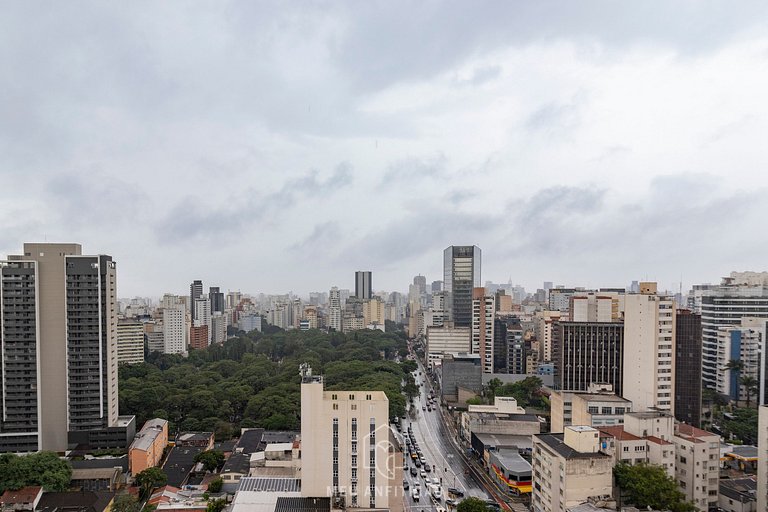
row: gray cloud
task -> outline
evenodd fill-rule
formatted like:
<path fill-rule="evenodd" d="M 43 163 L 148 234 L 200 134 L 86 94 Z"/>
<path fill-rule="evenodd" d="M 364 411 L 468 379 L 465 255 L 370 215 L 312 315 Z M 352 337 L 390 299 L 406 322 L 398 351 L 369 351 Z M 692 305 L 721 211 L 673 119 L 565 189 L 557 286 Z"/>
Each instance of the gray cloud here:
<path fill-rule="evenodd" d="M 279 224 L 280 212 L 288 212 L 300 198 L 304 199 L 321 198 L 350 186 L 354 180 L 352 168 L 348 162 L 339 163 L 333 173 L 325 179 L 319 178 L 318 170 L 312 170 L 302 175 L 287 180 L 276 190 L 270 193 L 262 193 L 253 188 L 248 188 L 243 195 L 223 202 L 224 206 L 213 207 L 200 196 L 187 196 L 177 203 L 158 224 L 155 231 L 158 240 L 163 243 L 193 242 L 201 240 L 217 241 L 223 239 L 228 239 L 257 222 L 263 222 L 262 227 Z"/>
<path fill-rule="evenodd" d="M 389 184 L 393 182 L 402 181 L 412 182 L 414 180 L 444 176 L 446 172 L 447 159 L 444 154 L 439 154 L 434 157 L 428 158 L 408 158 L 394 162 L 388 166 L 381 180 L 382 184 Z"/>
<path fill-rule="evenodd" d="M 341 229 L 337 222 L 330 221 L 315 225 L 311 233 L 300 241 L 290 246 L 290 250 L 301 253 L 305 253 L 311 258 L 315 256 L 318 252 L 327 252 L 338 245 L 341 238 Z"/>

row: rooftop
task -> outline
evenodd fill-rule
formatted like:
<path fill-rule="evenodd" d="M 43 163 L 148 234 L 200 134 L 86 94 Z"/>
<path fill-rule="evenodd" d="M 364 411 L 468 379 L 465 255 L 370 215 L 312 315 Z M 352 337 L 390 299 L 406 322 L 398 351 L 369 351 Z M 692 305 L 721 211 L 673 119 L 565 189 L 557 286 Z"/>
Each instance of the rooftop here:
<path fill-rule="evenodd" d="M 179 487 L 183 485 L 189 474 L 195 466 L 194 459 L 196 455 L 204 451 L 204 447 L 184 446 L 175 446 L 170 451 L 163 470 L 168 477 L 167 481 L 168 485 Z"/>
<path fill-rule="evenodd" d="M 719 492 L 729 498 L 737 500 L 743 503 L 752 501 L 756 501 L 756 496 L 757 486 L 756 477 L 753 476 L 749 478 L 727 479 L 721 479 L 719 483 Z"/>
<path fill-rule="evenodd" d="M 530 463 L 521 456 L 518 450 L 510 449 L 504 449 L 493 452 L 493 455 L 504 467 L 508 471 L 519 474 L 524 473 L 530 473 L 532 468 Z"/>
<path fill-rule="evenodd" d="M 610 456 L 598 452 L 594 453 L 590 452 L 589 453 L 579 452 L 563 442 L 564 434 L 539 434 L 533 437 L 535 437 L 541 442 L 546 445 L 555 452 L 566 459 L 592 459 L 607 458 Z"/>
<path fill-rule="evenodd" d="M 221 473 L 222 475 L 227 474 L 235 474 L 248 475 L 250 468 L 250 459 L 252 454 L 244 453 L 233 453 L 227 460 L 222 468 Z"/>
<path fill-rule="evenodd" d="M 574 393 L 574 395 L 579 397 L 585 400 L 592 401 L 614 402 L 621 403 L 631 403 L 630 401 L 620 396 L 614 394 L 606 393 Z"/>
<path fill-rule="evenodd" d="M 84 469 L 120 467 L 122 472 L 128 472 L 128 455 L 124 455 L 120 457 L 88 458 L 81 460 L 72 460 L 70 463 L 73 469 Z"/>
<path fill-rule="evenodd" d="M 329 512 L 331 509 L 331 502 L 329 498 L 279 497 L 276 504 L 275 512 Z"/>
<path fill-rule="evenodd" d="M 301 492 L 301 483 L 300 479 L 292 478 L 249 477 L 243 477 L 240 481 L 238 492 L 244 491 L 275 492 L 282 493 L 297 492 Z"/>
<path fill-rule="evenodd" d="M 676 425 L 676 430 L 675 435 L 682 438 L 690 440 L 694 442 L 704 442 L 701 438 L 714 436 L 720 438 L 716 434 L 697 428 L 691 425 L 681 423 Z"/>
<path fill-rule="evenodd" d="M 640 440 L 642 439 L 630 433 L 626 432 L 622 426 L 604 426 L 599 429 L 602 433 L 621 441 L 633 441 Z"/>
<path fill-rule="evenodd" d="M 746 445 L 742 446 L 734 446 L 726 452 L 726 455 L 731 456 L 736 459 L 744 460 L 749 461 L 753 461 L 758 459 L 758 448 L 755 446 Z"/>
<path fill-rule="evenodd" d="M 87 468 L 73 469 L 72 472 L 71 480 L 101 480 L 106 479 L 110 480 L 117 477 L 122 472 L 121 468 L 113 467 L 109 467 L 105 468 Z"/>
<path fill-rule="evenodd" d="M 532 437 L 528 435 L 500 434 L 480 434 L 472 432 L 472 436 L 476 437 L 483 445 L 495 447 L 497 448 L 502 447 L 510 448 L 515 447 L 519 449 L 532 449 Z"/>
<path fill-rule="evenodd" d="M 185 432 L 177 435 L 176 441 L 178 444 L 195 442 L 199 442 L 208 441 L 214 436 L 213 432 Z"/>
<path fill-rule="evenodd" d="M 116 493 L 108 492 L 77 491 L 75 492 L 45 492 L 37 506 L 35 511 L 44 512 L 103 512 L 112 500 Z"/>
<path fill-rule="evenodd" d="M 31 486 L 16 490 L 6 490 L 0 497 L 0 504 L 4 505 L 19 504 L 28 504 L 33 503 L 42 492 L 42 487 L 35 486 Z"/>
<path fill-rule="evenodd" d="M 261 428 L 252 428 L 243 430 L 240 437 L 235 446 L 235 451 L 238 451 L 249 454 L 258 451 L 259 444 L 262 442 L 262 438 L 265 430 Z"/>

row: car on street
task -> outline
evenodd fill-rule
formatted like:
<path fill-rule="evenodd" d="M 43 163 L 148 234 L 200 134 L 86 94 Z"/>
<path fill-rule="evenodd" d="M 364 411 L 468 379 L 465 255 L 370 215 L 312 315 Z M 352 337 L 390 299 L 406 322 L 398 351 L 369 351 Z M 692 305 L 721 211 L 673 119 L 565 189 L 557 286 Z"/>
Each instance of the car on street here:
<path fill-rule="evenodd" d="M 424 466 L 425 471 L 428 473 L 432 471 L 432 469 L 430 465 L 425 463 Z"/>
<path fill-rule="evenodd" d="M 403 480 L 403 488 L 404 490 L 408 490 L 409 488 L 409 484 L 407 480 Z"/>
<path fill-rule="evenodd" d="M 410 469 L 410 473 L 412 476 L 416 476 L 418 473 L 418 472 L 417 468 L 412 466 Z"/>
<path fill-rule="evenodd" d="M 457 488 L 452 487 L 447 489 L 449 493 L 457 497 L 464 497 L 464 493 L 460 490 Z"/>
<path fill-rule="evenodd" d="M 419 488 L 414 487 L 411 492 L 412 498 L 415 501 L 419 501 L 420 495 L 420 493 Z"/>
<path fill-rule="evenodd" d="M 426 472 L 423 468 L 420 472 L 420 476 L 423 478 L 426 478 Z"/>
<path fill-rule="evenodd" d="M 433 498 L 438 501 L 442 500 L 442 491 L 439 485 L 433 485 L 431 489 L 431 493 Z"/>
<path fill-rule="evenodd" d="M 425 411 L 426 411 L 427 407 L 426 409 L 426 406 L 422 406 L 422 410 Z"/>
<path fill-rule="evenodd" d="M 422 465 L 420 460 L 415 458 L 414 463 L 417 468 L 420 468 L 421 466 Z"/>
<path fill-rule="evenodd" d="M 445 504 L 450 507 L 454 507 L 458 506 L 459 501 L 454 499 L 449 498 L 445 500 Z"/>

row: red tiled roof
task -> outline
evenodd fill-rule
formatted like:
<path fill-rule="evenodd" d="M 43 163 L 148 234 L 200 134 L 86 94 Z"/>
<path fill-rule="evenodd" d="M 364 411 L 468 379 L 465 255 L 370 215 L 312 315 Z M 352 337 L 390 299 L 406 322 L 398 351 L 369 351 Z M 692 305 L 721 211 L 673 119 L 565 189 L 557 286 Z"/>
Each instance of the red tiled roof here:
<path fill-rule="evenodd" d="M 38 496 L 42 491 L 42 487 L 36 486 L 30 486 L 17 490 L 6 490 L 0 497 L 0 504 L 6 505 L 17 504 L 24 504 L 33 503 Z"/>
<path fill-rule="evenodd" d="M 713 436 L 717 435 L 712 433 L 695 427 L 691 425 L 687 424 L 680 423 L 678 426 L 678 434 L 682 436 L 686 436 L 696 438 Z"/>
<path fill-rule="evenodd" d="M 621 441 L 640 440 L 640 438 L 630 433 L 626 432 L 622 426 L 612 426 L 610 427 L 601 427 L 599 430 L 604 433 L 609 435 Z"/>
<path fill-rule="evenodd" d="M 664 440 L 655 436 L 649 436 L 645 438 L 646 440 L 655 444 L 664 445 L 672 445 L 673 443 L 669 441 Z"/>

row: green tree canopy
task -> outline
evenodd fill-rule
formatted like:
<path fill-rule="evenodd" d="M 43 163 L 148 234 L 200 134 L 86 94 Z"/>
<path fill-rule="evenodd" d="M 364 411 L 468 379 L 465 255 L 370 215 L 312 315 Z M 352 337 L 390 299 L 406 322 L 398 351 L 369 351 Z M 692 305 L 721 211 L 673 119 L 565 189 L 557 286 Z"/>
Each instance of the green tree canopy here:
<path fill-rule="evenodd" d="M 24 456 L 19 456 L 7 453 L 0 455 L 0 494 L 8 489 L 15 490 L 28 486 L 41 486 L 48 491 L 64 491 L 69 487 L 72 471 L 70 464 L 66 461 L 61 459 L 53 452 L 40 452 Z"/>
<path fill-rule="evenodd" d="M 197 454 L 194 459 L 194 462 L 198 463 L 202 463 L 207 471 L 212 472 L 223 466 L 225 458 L 223 452 L 216 450 L 209 450 Z"/>
<path fill-rule="evenodd" d="M 155 467 L 150 467 L 137 474 L 135 478 L 136 484 L 141 488 L 142 497 L 147 498 L 153 489 L 166 484 L 167 480 L 167 476 L 161 468 Z"/>
<path fill-rule="evenodd" d="M 617 484 L 620 489 L 623 503 L 642 509 L 649 508 L 659 510 L 669 510 L 673 512 L 692 512 L 696 509 L 693 504 L 685 500 L 685 496 L 678 488 L 674 479 L 668 475 L 663 467 L 655 465 L 645 464 L 630 465 L 625 463 L 620 463 L 613 469 Z"/>
<path fill-rule="evenodd" d="M 113 512 L 140 512 L 141 508 L 141 505 L 137 498 L 131 494 L 126 493 L 115 496 L 110 511 Z"/>
<path fill-rule="evenodd" d="M 210 481 L 208 485 L 208 490 L 212 493 L 216 493 L 220 492 L 223 486 L 223 479 L 219 477 Z"/>
<path fill-rule="evenodd" d="M 457 512 L 487 512 L 488 508 L 486 502 L 478 498 L 474 497 L 468 497 L 460 502 L 457 508 Z"/>

